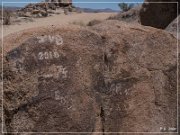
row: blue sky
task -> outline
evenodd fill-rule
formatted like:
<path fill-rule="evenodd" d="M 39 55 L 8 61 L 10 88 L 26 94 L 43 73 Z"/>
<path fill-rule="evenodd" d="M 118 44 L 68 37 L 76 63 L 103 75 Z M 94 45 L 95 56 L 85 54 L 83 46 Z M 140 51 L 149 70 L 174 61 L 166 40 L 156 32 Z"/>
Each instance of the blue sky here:
<path fill-rule="evenodd" d="M 143 0 L 73 0 L 74 3 L 75 1 L 74 5 L 79 7 L 86 8 L 100 9 L 109 8 L 116 10 L 119 10 L 118 3 L 123 2 L 143 2 Z M 5 2 L 15 2 L 13 3 L 4 3 L 5 6 L 12 6 L 21 7 L 27 4 L 28 3 L 39 2 L 44 0 L 0 0 L 2 3 L 2 1 Z M 116 3 L 92 3 L 94 2 L 118 2 Z M 15 3 L 17 2 L 28 2 L 26 3 Z M 91 3 L 83 3 L 84 2 L 93 2 Z M 78 3 L 79 2 L 80 2 L 82 3 Z"/>

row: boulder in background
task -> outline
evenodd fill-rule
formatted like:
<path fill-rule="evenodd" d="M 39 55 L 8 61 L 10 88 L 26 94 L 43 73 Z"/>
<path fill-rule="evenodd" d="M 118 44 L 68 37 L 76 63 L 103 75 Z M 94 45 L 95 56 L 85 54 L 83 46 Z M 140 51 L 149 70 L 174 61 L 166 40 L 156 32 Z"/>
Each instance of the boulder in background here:
<path fill-rule="evenodd" d="M 165 1 L 159 0 L 145 0 L 145 3 L 144 3 L 140 12 L 140 20 L 142 25 L 151 26 L 156 28 L 165 29 L 177 16 L 178 11 L 177 4 L 178 0 L 163 0 Z M 163 2 L 161 3 L 152 3 L 154 2 Z M 179 12 L 180 10 L 180 4 L 179 6 Z M 169 3 L 170 2 L 176 2 L 174 3 Z M 167 3 L 165 3 L 166 1 Z"/>

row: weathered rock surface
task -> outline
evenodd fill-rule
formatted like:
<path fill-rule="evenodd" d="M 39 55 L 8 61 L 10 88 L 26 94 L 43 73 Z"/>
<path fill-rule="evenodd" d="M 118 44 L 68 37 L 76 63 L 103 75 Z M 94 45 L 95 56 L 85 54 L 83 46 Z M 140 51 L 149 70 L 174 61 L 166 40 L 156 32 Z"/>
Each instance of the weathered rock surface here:
<path fill-rule="evenodd" d="M 148 131 L 160 131 L 160 127 L 176 127 L 177 114 L 177 99 L 176 62 L 177 40 L 163 31 L 141 26 L 136 24 L 134 25 L 127 25 L 116 22 L 107 21 L 107 22 L 95 26 L 94 29 L 102 35 L 106 44 L 104 50 L 106 66 L 103 74 L 104 76 L 104 84 L 101 88 L 97 88 L 102 99 L 105 119 L 104 122 L 104 131 L 109 132 L 114 131 L 114 132 L 118 131 L 125 132 L 129 131 L 133 132 Z"/>
<path fill-rule="evenodd" d="M 116 21 L 107 21 L 89 28 L 74 27 L 64 28 L 52 27 L 26 31 L 21 32 L 13 36 L 13 38 L 6 37 L 4 41 L 5 50 L 4 73 L 4 110 L 5 123 L 7 131 L 43 132 L 166 132 L 160 128 L 177 128 L 177 76 L 176 72 L 177 56 L 177 40 L 169 34 L 163 31 L 148 27 L 144 27 L 139 25 L 131 25 Z M 9 45 L 15 46 L 13 50 L 8 49 Z"/>
<path fill-rule="evenodd" d="M 95 93 L 93 89 L 93 78 L 92 80 L 93 67 L 99 62 L 102 57 L 95 54 L 103 54 L 98 48 L 103 45 L 101 42 L 101 37 L 94 33 L 86 30 L 66 29 L 57 29 L 51 31 L 47 30 L 45 33 L 38 32 L 39 37 L 34 37 L 27 40 L 21 45 L 7 54 L 6 59 L 11 66 L 5 65 L 8 69 L 4 71 L 5 75 L 4 92 L 6 101 L 4 105 L 6 114 L 6 126 L 8 131 L 21 131 L 49 132 L 90 132 L 94 131 L 94 128 L 98 119 L 99 109 L 95 97 Z M 89 43 L 84 44 L 88 39 Z"/>
<path fill-rule="evenodd" d="M 144 3 L 140 12 L 140 16 L 141 24 L 143 25 L 150 26 L 158 28 L 162 28 L 163 29 L 167 27 L 177 16 L 177 3 L 164 3 L 167 2 L 180 2 L 177 0 L 145 0 L 146 3 Z M 153 2 L 164 2 L 162 3 L 151 3 Z M 180 10 L 180 4 L 179 6 L 179 12 Z"/>
<path fill-rule="evenodd" d="M 180 39 L 180 25 L 178 25 L 178 20 L 180 20 L 180 16 L 178 16 L 172 23 L 171 21 L 171 25 L 170 23 L 166 29 L 166 31 L 167 31 L 171 33 L 172 33 L 176 38 L 178 33 L 178 39 Z"/>

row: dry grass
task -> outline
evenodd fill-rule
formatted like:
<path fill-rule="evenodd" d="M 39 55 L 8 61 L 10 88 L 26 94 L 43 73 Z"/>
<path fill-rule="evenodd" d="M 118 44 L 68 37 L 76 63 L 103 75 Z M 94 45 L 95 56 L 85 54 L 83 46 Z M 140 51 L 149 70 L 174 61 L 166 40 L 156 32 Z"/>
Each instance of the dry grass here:
<path fill-rule="evenodd" d="M 82 14 L 77 13 L 66 15 L 62 12 L 63 13 L 58 15 L 56 14 L 55 14 L 50 17 L 46 17 L 35 19 L 37 18 L 31 19 L 34 21 L 30 21 L 28 20 L 32 18 L 25 18 L 23 17 L 19 18 L 19 17 L 14 19 L 19 20 L 19 19 L 22 21 L 17 23 L 13 21 L 14 17 L 11 18 L 11 24 L 14 24 L 12 25 L 5 25 L 4 30 L 3 36 L 7 36 L 9 34 L 18 32 L 22 30 L 33 28 L 42 27 L 46 27 L 52 25 L 60 25 L 62 26 L 72 24 L 83 26 L 85 26 L 91 21 L 96 19 L 97 20 L 106 20 L 109 16 L 116 15 L 116 13 L 80 13 Z M 0 34 L 1 36 L 1 32 Z"/>

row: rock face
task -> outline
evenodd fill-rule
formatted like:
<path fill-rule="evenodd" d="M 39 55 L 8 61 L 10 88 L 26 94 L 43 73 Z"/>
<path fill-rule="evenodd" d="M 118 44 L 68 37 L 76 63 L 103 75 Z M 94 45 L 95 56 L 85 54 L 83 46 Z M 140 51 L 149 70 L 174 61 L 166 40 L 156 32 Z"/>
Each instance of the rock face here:
<path fill-rule="evenodd" d="M 162 129 L 170 127 L 175 128 L 171 132 L 175 132 L 177 127 L 177 79 L 176 68 L 177 58 L 176 54 L 177 50 L 177 40 L 169 34 L 163 31 L 138 25 L 132 25 L 117 21 L 107 21 L 89 28 L 73 27 L 65 28 L 51 27 L 25 31 L 13 36 L 10 41 L 8 36 L 4 40 L 4 47 L 14 46 L 14 50 L 9 50 L 5 47 L 4 76 L 4 114 L 6 130 L 10 132 L 93 132 L 170 132 Z"/>
<path fill-rule="evenodd" d="M 7 72 L 5 71 L 7 83 L 5 83 L 5 96 L 6 102 L 4 105 L 7 111 L 6 120 L 6 126 L 8 131 L 21 131 L 49 132 L 89 132 L 93 131 L 96 123 L 98 114 L 100 113 L 97 107 L 98 106 L 95 97 L 95 93 L 92 86 L 93 80 L 91 74 L 93 72 L 93 68 L 100 59 L 95 54 L 102 54 L 100 49 L 98 49 L 101 44 L 101 37 L 93 33 L 86 30 L 60 29 L 56 29 L 55 31 L 49 32 L 49 30 L 44 33 L 38 32 L 38 37 L 30 38 L 17 48 L 9 52 L 6 57 L 8 62 L 13 64 L 7 67 Z M 9 89 L 8 87 L 8 82 L 12 83 Z M 84 45 L 87 39 L 89 42 L 85 45 Z M 27 81 L 26 79 L 27 76 L 29 76 Z"/>
<path fill-rule="evenodd" d="M 101 97 L 103 104 L 105 120 L 104 125 L 104 131 L 109 132 L 114 131 L 114 132 L 118 131 L 125 132 L 129 131 L 133 132 L 150 131 L 155 131 L 159 132 L 161 128 L 158 126 L 167 127 L 176 127 L 177 111 L 177 94 L 176 67 L 177 55 L 176 57 L 177 45 L 176 47 L 177 40 L 164 32 L 163 31 L 149 28 L 145 28 L 137 24 L 131 25 L 122 25 L 121 23 L 109 21 L 95 26 L 94 29 L 95 30 L 102 35 L 105 43 L 105 61 L 106 65 L 103 71 L 104 79 L 104 88 L 97 88 Z M 172 118 L 167 119 L 166 114 Z M 170 108 L 169 112 L 167 108 Z"/>
<path fill-rule="evenodd" d="M 167 27 L 177 16 L 177 3 L 149 3 L 152 2 L 178 2 L 178 0 L 163 0 L 165 1 L 159 0 L 146 0 L 147 3 L 144 3 L 140 12 L 140 16 L 141 24 L 143 25 L 150 26 L 163 29 Z M 180 10 L 180 5 L 179 7 L 179 12 Z"/>

